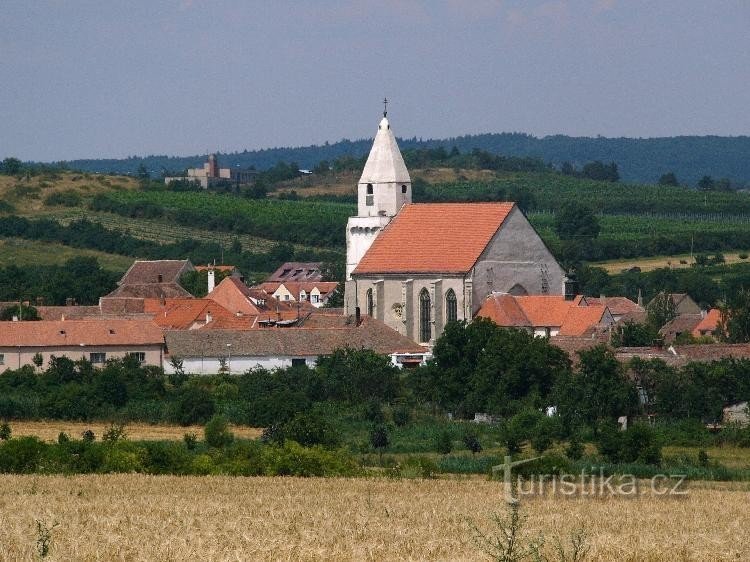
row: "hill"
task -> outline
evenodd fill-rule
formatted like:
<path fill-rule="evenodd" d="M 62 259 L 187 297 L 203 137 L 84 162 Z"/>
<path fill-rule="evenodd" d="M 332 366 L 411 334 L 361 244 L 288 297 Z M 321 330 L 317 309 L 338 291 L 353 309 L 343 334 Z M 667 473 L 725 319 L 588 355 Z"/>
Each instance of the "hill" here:
<path fill-rule="evenodd" d="M 540 137 L 519 133 L 467 135 L 442 139 L 399 138 L 402 150 L 444 147 L 448 150 L 455 145 L 463 154 L 478 149 L 509 156 L 538 158 L 558 168 L 566 161 L 579 167 L 588 162 L 597 160 L 617 163 L 623 181 L 654 184 L 662 174 L 673 171 L 681 182 L 693 185 L 704 175 L 720 178 L 727 178 L 737 185 L 750 185 L 750 137 L 690 136 L 651 138 L 572 137 L 563 135 Z M 371 139 L 349 140 L 345 139 L 338 142 L 301 147 L 272 148 L 260 150 L 235 152 L 219 155 L 223 165 L 267 169 L 279 162 L 296 162 L 300 167 L 310 169 L 323 160 L 332 161 L 343 156 L 360 157 L 367 154 L 371 146 Z M 177 157 L 155 155 L 122 159 L 87 159 L 67 162 L 71 168 L 90 172 L 124 174 L 134 174 L 142 164 L 156 177 L 164 171 L 180 171 L 186 168 L 201 166 L 206 159 L 205 155 Z"/>

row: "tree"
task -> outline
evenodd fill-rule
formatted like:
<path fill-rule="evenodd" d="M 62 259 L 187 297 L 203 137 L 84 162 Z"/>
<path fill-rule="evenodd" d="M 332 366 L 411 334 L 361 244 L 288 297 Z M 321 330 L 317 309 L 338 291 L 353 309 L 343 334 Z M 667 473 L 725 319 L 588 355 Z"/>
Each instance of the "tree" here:
<path fill-rule="evenodd" d="M 698 188 L 703 191 L 709 191 L 714 189 L 714 181 L 712 177 L 705 174 L 698 182 Z"/>
<path fill-rule="evenodd" d="M 618 324 L 612 334 L 612 345 L 615 347 L 630 347 L 651 346 L 663 342 L 657 328 L 650 324 L 641 324 L 630 321 L 627 322 Z"/>
<path fill-rule="evenodd" d="M 600 226 L 596 217 L 591 209 L 584 205 L 574 202 L 569 202 L 564 205 L 560 211 L 556 214 L 554 224 L 555 230 L 560 238 L 564 240 L 596 238 L 600 231 Z"/>
<path fill-rule="evenodd" d="M 22 163 L 19 159 L 12 157 L 8 157 L 3 160 L 0 166 L 0 171 L 5 175 L 17 175 L 21 172 L 22 168 Z"/>
<path fill-rule="evenodd" d="M 672 320 L 677 316 L 676 306 L 674 300 L 670 294 L 663 292 L 659 292 L 647 306 L 648 322 L 651 327 L 658 330 Z"/>
<path fill-rule="evenodd" d="M 679 186 L 679 183 L 675 174 L 671 171 L 663 175 L 658 179 L 658 184 L 664 186 Z"/>
<path fill-rule="evenodd" d="M 723 340 L 732 343 L 743 343 L 750 342 L 750 289 L 740 289 L 734 293 L 720 309 L 720 318 L 717 330 Z"/>
<path fill-rule="evenodd" d="M 17 318 L 24 321 L 39 321 L 41 319 L 36 308 L 26 304 L 20 304 L 7 307 L 0 311 L 0 321 L 8 321 Z"/>
<path fill-rule="evenodd" d="M 390 437 L 388 431 L 385 425 L 380 424 L 374 427 L 370 435 L 370 442 L 373 448 L 379 452 L 381 464 L 382 464 L 382 459 L 383 451 L 390 445 Z"/>
<path fill-rule="evenodd" d="M 615 182 L 619 181 L 619 174 L 617 165 L 614 161 L 609 164 L 605 164 L 599 160 L 583 165 L 580 176 L 594 180 L 603 181 Z"/>

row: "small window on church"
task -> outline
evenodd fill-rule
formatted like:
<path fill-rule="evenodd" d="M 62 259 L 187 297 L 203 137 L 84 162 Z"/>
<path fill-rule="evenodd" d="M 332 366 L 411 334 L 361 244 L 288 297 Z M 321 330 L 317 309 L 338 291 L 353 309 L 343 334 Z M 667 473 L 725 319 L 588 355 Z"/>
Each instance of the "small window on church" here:
<path fill-rule="evenodd" d="M 407 186 L 402 184 L 401 189 L 402 194 L 406 194 L 407 192 Z"/>
<path fill-rule="evenodd" d="M 367 184 L 367 192 L 366 190 L 367 195 L 372 195 L 373 193 L 373 185 L 371 184 Z"/>
<path fill-rule="evenodd" d="M 453 289 L 449 289 L 446 295 L 446 321 L 449 322 L 453 321 L 457 321 L 458 317 L 457 300 L 456 295 Z"/>

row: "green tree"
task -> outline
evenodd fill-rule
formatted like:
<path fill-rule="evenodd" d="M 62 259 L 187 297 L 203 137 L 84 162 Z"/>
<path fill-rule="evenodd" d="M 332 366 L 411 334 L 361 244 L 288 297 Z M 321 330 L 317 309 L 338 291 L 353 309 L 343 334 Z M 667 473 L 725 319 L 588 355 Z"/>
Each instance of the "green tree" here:
<path fill-rule="evenodd" d="M 0 171 L 5 175 L 18 175 L 21 171 L 23 166 L 21 161 L 17 158 L 11 157 L 6 157 L 2 162 L 0 166 Z"/>
<path fill-rule="evenodd" d="M 14 317 L 24 321 L 39 321 L 41 319 L 36 308 L 27 304 L 20 304 L 7 307 L 0 311 L 0 321 L 6 321 L 13 320 Z"/>
<path fill-rule="evenodd" d="M 664 342 L 657 329 L 652 324 L 642 324 L 628 321 L 624 323 L 618 323 L 612 333 L 612 345 L 615 347 L 628 347 L 651 346 Z"/>
<path fill-rule="evenodd" d="M 717 331 L 723 340 L 732 343 L 743 343 L 750 342 L 750 289 L 740 289 L 734 293 L 729 297 L 724 305 L 720 307 L 720 319 Z"/>
<path fill-rule="evenodd" d="M 569 202 L 564 205 L 560 211 L 556 214 L 554 224 L 555 230 L 559 237 L 564 240 L 596 238 L 600 231 L 600 226 L 598 220 L 591 209 L 584 205 L 574 202 Z"/>
<path fill-rule="evenodd" d="M 714 181 L 712 177 L 705 174 L 698 182 L 698 188 L 703 191 L 708 191 L 713 190 L 715 186 Z"/>
<path fill-rule="evenodd" d="M 659 292 L 647 306 L 647 312 L 648 324 L 654 329 L 658 330 L 672 320 L 677 316 L 676 306 L 674 300 L 671 295 L 665 292 Z"/>
<path fill-rule="evenodd" d="M 679 186 L 679 183 L 675 174 L 671 171 L 659 177 L 658 184 L 664 186 Z"/>

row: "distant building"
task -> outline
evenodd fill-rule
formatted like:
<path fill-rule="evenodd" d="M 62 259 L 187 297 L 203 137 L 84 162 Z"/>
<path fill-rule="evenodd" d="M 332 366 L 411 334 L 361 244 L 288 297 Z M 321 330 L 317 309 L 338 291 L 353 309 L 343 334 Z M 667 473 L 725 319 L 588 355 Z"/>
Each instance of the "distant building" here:
<path fill-rule="evenodd" d="M 161 366 L 164 344 L 162 330 L 150 320 L 110 319 L 88 320 L 34 321 L 3 322 L 0 331 L 0 372 L 33 364 L 34 357 L 38 354 L 43 358 L 41 368 L 46 368 L 52 356 L 59 357 L 64 356 L 72 360 L 85 359 L 96 365 L 103 365 L 107 360 L 133 354 L 144 365 Z"/>
<path fill-rule="evenodd" d="M 317 308 L 322 307 L 337 288 L 339 283 L 333 282 L 314 281 L 306 282 L 287 281 L 285 282 L 264 282 L 257 287 L 271 294 L 277 299 L 284 302 L 308 302 L 313 306 Z"/>
<path fill-rule="evenodd" d="M 143 299 L 192 298 L 194 297 L 179 284 L 180 278 L 184 273 L 195 270 L 190 260 L 160 260 L 146 261 L 136 260 L 118 283 L 118 287 L 106 296 L 100 298 L 100 307 L 103 313 L 115 314 L 128 313 L 143 313 Z"/>
<path fill-rule="evenodd" d="M 244 184 L 251 183 L 257 174 L 256 170 L 244 170 L 229 168 L 220 168 L 216 154 L 210 154 L 207 161 L 202 168 L 188 168 L 186 176 L 177 176 L 165 177 L 164 180 L 167 185 L 175 181 L 184 181 L 184 180 L 197 182 L 203 189 L 207 189 L 221 182 L 228 182 L 236 184 Z"/>

